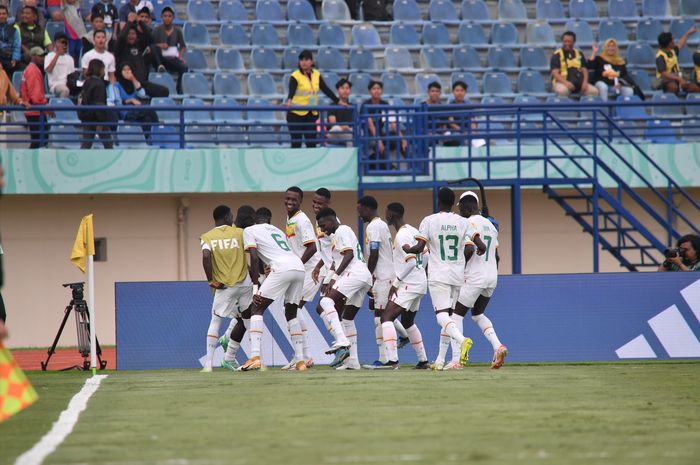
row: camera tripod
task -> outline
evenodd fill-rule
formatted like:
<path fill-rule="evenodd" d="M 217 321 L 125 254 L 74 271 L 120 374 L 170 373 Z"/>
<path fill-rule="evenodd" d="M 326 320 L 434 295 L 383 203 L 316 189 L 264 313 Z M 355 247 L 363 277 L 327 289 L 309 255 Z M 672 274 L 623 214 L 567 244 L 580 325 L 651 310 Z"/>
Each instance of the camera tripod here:
<path fill-rule="evenodd" d="M 75 313 L 78 342 L 78 349 L 83 359 L 82 365 L 76 365 L 60 369 L 63 371 L 74 369 L 85 371 L 90 370 L 90 318 L 87 304 L 83 298 L 83 283 L 69 283 L 62 286 L 72 288 L 72 298 L 64 311 L 64 317 L 52 345 L 47 351 L 48 355 L 45 362 L 40 362 L 42 371 L 46 371 L 50 360 L 55 351 L 57 345 L 71 312 Z M 101 359 L 101 348 L 96 337 L 96 351 L 99 369 L 102 370 L 106 368 L 107 362 Z"/>

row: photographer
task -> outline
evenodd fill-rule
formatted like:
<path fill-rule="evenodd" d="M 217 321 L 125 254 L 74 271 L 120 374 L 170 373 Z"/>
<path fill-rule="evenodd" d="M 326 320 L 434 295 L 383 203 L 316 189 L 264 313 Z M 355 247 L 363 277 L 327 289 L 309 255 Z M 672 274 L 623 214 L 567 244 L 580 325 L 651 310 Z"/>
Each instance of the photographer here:
<path fill-rule="evenodd" d="M 682 237 L 678 240 L 676 249 L 667 249 L 664 253 L 666 260 L 659 266 L 658 271 L 700 271 L 700 236 L 689 234 Z"/>

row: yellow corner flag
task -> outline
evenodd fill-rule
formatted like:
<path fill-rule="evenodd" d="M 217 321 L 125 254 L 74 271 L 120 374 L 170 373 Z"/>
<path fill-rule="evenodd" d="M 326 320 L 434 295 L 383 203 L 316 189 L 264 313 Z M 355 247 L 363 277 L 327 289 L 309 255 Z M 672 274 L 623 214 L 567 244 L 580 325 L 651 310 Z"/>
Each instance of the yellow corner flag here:
<path fill-rule="evenodd" d="M 39 397 L 9 351 L 0 342 L 0 422 L 2 422 L 18 412 L 33 404 Z"/>
<path fill-rule="evenodd" d="M 90 214 L 83 217 L 80 224 L 72 250 L 70 259 L 84 274 L 86 270 L 86 256 L 95 254 L 94 242 L 93 219 L 93 215 Z"/>

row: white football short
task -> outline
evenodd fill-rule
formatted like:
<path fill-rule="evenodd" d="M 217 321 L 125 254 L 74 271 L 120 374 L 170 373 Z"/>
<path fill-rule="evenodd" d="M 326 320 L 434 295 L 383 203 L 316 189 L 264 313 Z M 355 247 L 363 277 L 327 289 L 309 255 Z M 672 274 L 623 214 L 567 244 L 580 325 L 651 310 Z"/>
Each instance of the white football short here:
<path fill-rule="evenodd" d="M 425 285 L 421 285 L 401 284 L 397 289 L 396 294 L 392 297 L 392 301 L 397 305 L 407 311 L 415 312 L 419 309 L 420 303 L 426 292 Z"/>
<path fill-rule="evenodd" d="M 457 301 L 460 290 L 460 285 L 451 285 L 444 283 L 432 281 L 434 282 L 427 282 L 432 303 L 435 311 L 449 309 L 453 309 Z"/>
<path fill-rule="evenodd" d="M 252 301 L 253 287 L 249 277 L 246 277 L 246 280 L 233 286 L 222 289 L 216 289 L 212 306 L 212 313 L 217 316 L 223 318 L 236 318 L 240 317 L 242 312 L 248 309 Z"/>
<path fill-rule="evenodd" d="M 384 280 L 376 279 L 371 289 L 373 296 L 374 304 L 374 309 L 379 310 L 385 309 L 388 303 L 388 298 L 392 283 L 392 280 Z"/>
<path fill-rule="evenodd" d="M 481 286 L 465 283 L 460 289 L 459 297 L 458 298 L 458 302 L 468 308 L 472 308 L 479 296 L 489 297 L 490 298 L 493 294 L 495 290 L 495 286 L 491 287 L 479 287 Z"/>
<path fill-rule="evenodd" d="M 344 273 L 343 276 L 339 277 L 332 288 L 336 290 L 346 297 L 346 305 L 361 307 L 367 293 L 371 287 L 371 284 L 359 279 L 354 278 Z"/>
<path fill-rule="evenodd" d="M 261 296 L 274 301 L 284 297 L 284 304 L 291 303 L 298 304 L 301 298 L 304 282 L 304 276 L 305 274 L 303 270 L 288 270 L 286 271 L 271 271 L 260 287 L 258 292 Z"/>
<path fill-rule="evenodd" d="M 319 277 L 319 283 L 314 282 L 311 276 L 311 272 L 306 272 L 304 280 L 301 300 L 308 302 L 312 301 L 319 289 L 321 285 L 323 277 Z"/>

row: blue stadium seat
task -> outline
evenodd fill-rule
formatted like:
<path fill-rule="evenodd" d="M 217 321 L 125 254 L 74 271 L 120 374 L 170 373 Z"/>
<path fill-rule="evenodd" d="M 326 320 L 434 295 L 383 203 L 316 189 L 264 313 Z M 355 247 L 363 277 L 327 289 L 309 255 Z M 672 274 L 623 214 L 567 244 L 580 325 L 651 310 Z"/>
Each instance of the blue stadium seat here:
<path fill-rule="evenodd" d="M 368 85 L 372 78 L 368 73 L 351 73 L 347 79 L 352 83 L 352 94 L 356 95 L 365 96 L 369 95 Z M 334 88 L 334 84 L 330 87 Z M 329 86 L 331 85 L 329 82 Z"/>
<path fill-rule="evenodd" d="M 173 0 L 153 0 L 152 2 L 154 9 L 153 16 L 156 18 L 161 18 L 162 11 L 167 5 L 175 11 L 175 18 L 178 18 L 178 11 L 175 6 Z M 118 2 L 114 2 L 114 3 L 118 10 L 120 8 L 117 5 Z M 93 4 L 97 3 L 97 0 Z"/>
<path fill-rule="evenodd" d="M 347 46 L 344 32 L 341 26 L 331 23 L 324 23 L 319 26 L 318 37 L 320 46 L 327 46 L 342 47 Z"/>
<path fill-rule="evenodd" d="M 183 58 L 190 71 L 196 71 L 209 72 L 210 70 L 208 66 L 207 60 L 202 50 L 188 48 L 185 52 Z"/>
<path fill-rule="evenodd" d="M 335 89 L 335 85 L 341 77 L 337 73 L 333 72 L 322 72 L 321 77 L 324 81 L 330 88 Z M 288 88 L 285 88 L 285 94 L 289 93 L 288 92 Z M 288 79 L 285 79 L 285 84 L 288 84 Z"/>
<path fill-rule="evenodd" d="M 120 124 L 117 128 L 117 143 L 120 148 L 148 148 L 148 145 L 146 141 L 142 127 L 140 125 L 128 124 Z"/>
<path fill-rule="evenodd" d="M 545 96 L 547 93 L 545 79 L 538 71 L 522 70 L 519 74 L 517 84 L 518 93 L 540 96 Z"/>
<path fill-rule="evenodd" d="M 634 67 L 651 69 L 655 68 L 655 52 L 648 43 L 636 43 L 629 46 L 627 52 L 627 64 Z"/>
<path fill-rule="evenodd" d="M 452 70 L 448 57 L 444 49 L 431 46 L 421 48 L 420 57 L 422 68 L 439 72 L 448 70 Z"/>
<path fill-rule="evenodd" d="M 428 87 L 432 82 L 439 82 L 442 88 L 442 83 L 438 75 L 433 73 L 425 74 L 420 73 L 415 75 L 414 81 L 417 97 L 422 101 L 424 100 L 427 93 Z"/>
<path fill-rule="evenodd" d="M 679 9 L 679 16 L 684 17 L 688 17 L 696 19 L 700 18 L 700 0 L 680 0 Z"/>
<path fill-rule="evenodd" d="M 468 69 L 477 71 L 481 71 L 483 67 L 481 63 L 480 57 L 476 50 L 472 47 L 467 45 L 462 45 L 453 49 L 453 67 L 457 69 Z"/>
<path fill-rule="evenodd" d="M 670 31 L 673 35 L 673 37 L 677 40 L 690 28 L 696 24 L 693 19 L 675 19 L 671 21 L 670 27 Z M 693 45 L 697 45 L 700 41 L 699 37 L 698 32 L 694 32 L 688 39 L 687 44 Z"/>
<path fill-rule="evenodd" d="M 659 94 L 654 94 L 651 101 L 654 103 L 672 103 L 677 104 L 670 106 L 652 106 L 652 115 L 657 116 L 661 116 L 673 118 L 674 117 L 678 118 L 683 116 L 685 112 L 684 107 L 678 104 L 679 100 L 675 94 L 669 93 L 657 93 Z"/>
<path fill-rule="evenodd" d="M 318 52 L 316 59 L 316 64 L 318 69 L 326 71 L 332 70 L 336 71 L 347 70 L 344 59 L 341 53 L 337 48 L 327 47 L 323 47 Z"/>
<path fill-rule="evenodd" d="M 216 139 L 219 146 L 228 147 L 237 147 L 247 145 L 247 136 L 248 132 L 247 127 L 239 122 L 239 124 L 231 124 L 221 123 L 216 126 Z M 225 111 L 221 111 L 223 114 Z M 214 118 L 215 122 L 216 118 Z"/>
<path fill-rule="evenodd" d="M 671 12 L 670 6 L 668 0 L 643 0 L 642 5 L 642 15 L 645 17 L 666 18 L 671 16 L 670 12 Z"/>
<path fill-rule="evenodd" d="M 80 147 L 79 130 L 75 126 L 68 124 L 64 124 L 60 121 L 51 122 L 50 130 L 48 136 L 48 143 L 50 148 L 57 148 L 76 149 Z M 99 140 L 98 142 L 93 142 L 93 148 L 101 147 Z M 34 131 L 39 131 L 39 126 L 35 126 L 30 129 Z"/>
<path fill-rule="evenodd" d="M 251 54 L 251 63 L 253 68 L 259 70 L 278 70 L 280 62 L 275 52 L 271 49 L 257 47 L 253 47 Z M 224 51 L 222 50 L 217 50 L 217 53 Z"/>
<path fill-rule="evenodd" d="M 239 47 L 245 47 L 250 45 L 248 37 L 245 31 L 241 25 L 228 23 L 229 24 L 222 24 L 220 28 L 219 35 L 220 41 L 222 45 L 231 45 Z"/>
<path fill-rule="evenodd" d="M 381 46 L 381 40 L 377 30 L 372 24 L 361 24 L 353 26 L 352 33 L 353 45 L 357 46 L 372 47 L 376 48 Z"/>
<path fill-rule="evenodd" d="M 643 106 L 633 106 L 618 105 L 615 109 L 617 118 L 625 120 L 633 120 L 644 119 L 648 116 Z M 638 103 L 642 101 L 638 96 L 634 95 L 625 97 L 621 95 L 615 100 L 619 103 Z"/>
<path fill-rule="evenodd" d="M 303 49 L 301 47 L 293 46 L 288 46 L 283 50 L 282 68 L 295 70 L 298 66 L 299 58 L 298 60 L 299 55 Z"/>
<path fill-rule="evenodd" d="M 667 144 L 680 142 L 677 136 L 676 131 L 669 120 L 660 119 L 647 120 L 644 134 L 644 138 L 654 143 Z"/>
<path fill-rule="evenodd" d="M 221 21 L 232 22 L 248 22 L 248 12 L 247 10 L 240 0 L 221 0 L 219 3 L 219 17 Z"/>
<path fill-rule="evenodd" d="M 165 123 L 179 123 L 180 120 L 180 116 L 177 110 L 177 105 L 173 99 L 169 97 L 156 97 L 151 100 L 151 105 L 155 107 L 158 106 L 162 106 L 173 107 L 173 110 L 157 110 L 158 117 L 160 122 Z"/>
<path fill-rule="evenodd" d="M 463 0 L 461 4 L 461 19 L 469 21 L 487 22 L 491 21 L 488 7 L 483 0 Z"/>
<path fill-rule="evenodd" d="M 699 136 L 700 130 L 700 121 L 694 118 L 684 120 L 684 123 L 681 127 L 681 135 L 684 140 L 693 142 L 697 141 Z"/>
<path fill-rule="evenodd" d="M 519 42 L 518 32 L 516 26 L 511 23 L 497 23 L 492 25 L 491 34 L 491 44 L 507 45 L 518 44 Z"/>
<path fill-rule="evenodd" d="M 287 5 L 287 10 L 288 20 L 292 21 L 311 22 L 317 21 L 316 15 L 313 7 L 308 0 L 288 0 Z"/>
<path fill-rule="evenodd" d="M 580 47 L 581 46 L 591 46 L 594 41 L 594 37 L 592 29 L 588 22 L 581 20 L 582 21 L 569 20 L 565 26 L 565 30 L 574 32 L 577 38 L 576 45 Z"/>
<path fill-rule="evenodd" d="M 654 44 L 658 43 L 658 36 L 663 30 L 661 23 L 658 19 L 650 18 L 646 18 L 639 21 L 636 28 L 636 41 L 648 42 Z"/>
<path fill-rule="evenodd" d="M 50 121 L 57 121 L 68 124 L 75 123 L 81 123 L 76 110 L 72 109 L 73 110 L 56 110 L 54 116 L 47 119 Z M 48 103 L 51 106 L 67 106 L 75 109 L 75 105 L 72 100 L 68 98 L 50 97 Z"/>
<path fill-rule="evenodd" d="M 512 121 L 513 117 L 510 115 L 498 115 L 494 116 L 490 116 L 488 124 L 485 121 L 479 122 L 477 132 L 486 132 L 487 127 L 489 128 L 491 133 L 498 131 L 503 131 L 504 129 L 502 121 Z M 502 97 L 493 95 L 486 95 L 481 100 L 481 106 L 488 107 L 494 105 L 504 105 L 506 102 Z"/>
<path fill-rule="evenodd" d="M 404 78 L 401 74 L 394 72 L 383 72 L 380 78 L 384 85 L 384 93 L 388 96 L 404 96 L 408 95 L 408 88 L 406 82 Z"/>
<path fill-rule="evenodd" d="M 242 95 L 240 80 L 235 74 L 227 72 L 218 72 L 214 74 L 213 81 L 213 91 L 214 95 L 219 95 L 229 97 Z"/>
<path fill-rule="evenodd" d="M 322 0 L 322 19 L 329 21 L 351 21 L 351 15 L 348 7 L 344 0 Z"/>
<path fill-rule="evenodd" d="M 570 120 L 577 119 L 579 116 L 577 111 L 567 110 L 553 110 L 553 116 L 558 119 L 565 119 Z M 547 96 L 546 103 L 556 105 L 556 104 L 565 105 L 574 105 L 575 103 L 573 100 L 567 97 L 562 97 L 554 95 Z"/>
<path fill-rule="evenodd" d="M 187 45 L 207 46 L 211 45 L 209 34 L 207 28 L 204 24 L 198 23 L 190 23 L 188 22 L 184 24 L 183 31 L 184 39 Z"/>
<path fill-rule="evenodd" d="M 45 29 L 49 36 L 52 41 L 54 40 L 54 37 L 57 32 L 65 32 L 65 27 L 63 21 L 47 21 Z"/>
<path fill-rule="evenodd" d="M 651 79 L 649 75 L 646 71 L 642 70 L 632 69 L 628 69 L 628 73 L 635 82 L 640 88 L 644 92 L 652 92 L 652 84 Z"/>
<path fill-rule="evenodd" d="M 616 40 L 619 45 L 625 45 L 629 43 L 627 30 L 623 22 L 618 19 L 610 19 L 608 20 L 602 20 L 599 25 L 598 40 L 600 44 L 604 43 L 606 39 L 612 38 Z"/>
<path fill-rule="evenodd" d="M 570 0 L 569 5 L 569 17 L 572 19 L 597 19 L 599 15 L 596 5 L 595 0 Z"/>
<path fill-rule="evenodd" d="M 277 95 L 277 91 L 275 82 L 273 78 L 269 73 L 263 72 L 255 72 L 249 74 L 247 79 L 248 89 L 248 94 L 251 96 L 259 96 L 269 98 L 275 98 Z"/>
<path fill-rule="evenodd" d="M 498 47 L 493 47 L 488 50 L 487 61 L 488 67 L 497 70 L 504 70 L 513 71 L 518 68 L 513 52 L 510 48 Z"/>
<path fill-rule="evenodd" d="M 409 24 L 397 23 L 396 22 L 391 25 L 389 34 L 390 38 L 390 42 L 392 45 L 407 46 L 414 46 L 416 47 L 420 45 L 420 40 L 417 32 L 413 26 Z"/>
<path fill-rule="evenodd" d="M 205 122 L 211 122 L 211 116 L 209 111 L 197 110 L 193 110 L 189 111 L 184 111 L 184 118 L 186 123 Z M 184 98 L 182 102 L 183 107 L 199 106 L 204 106 L 203 100 L 199 98 Z"/>
<path fill-rule="evenodd" d="M 625 19 L 637 18 L 639 15 L 636 4 L 635 0 L 608 0 L 608 8 L 607 13 L 608 17 L 613 18 L 627 18 Z"/>
<path fill-rule="evenodd" d="M 430 21 L 452 22 L 455 23 L 459 21 L 459 16 L 455 8 L 454 3 L 450 0 L 430 0 L 428 9 Z"/>
<path fill-rule="evenodd" d="M 470 72 L 453 72 L 451 75 L 450 81 L 451 87 L 456 82 L 460 81 L 465 83 L 467 86 L 467 95 L 480 95 L 480 92 L 478 82 L 475 76 Z"/>
<path fill-rule="evenodd" d="M 263 22 L 256 22 L 251 29 L 251 42 L 254 46 L 275 47 L 280 45 L 280 40 L 275 28 L 272 24 Z"/>
<path fill-rule="evenodd" d="M 542 20 L 556 21 L 558 20 L 562 22 L 566 19 L 563 6 L 560 0 L 536 0 L 536 18 Z"/>
<path fill-rule="evenodd" d="M 270 123 L 278 121 L 275 115 L 275 110 L 267 110 L 249 111 L 253 108 L 260 107 L 272 106 L 272 103 L 267 99 L 255 97 L 248 97 L 247 104 L 246 118 L 248 121 L 252 121 L 260 123 Z"/>
<path fill-rule="evenodd" d="M 209 0 L 188 0 L 186 10 L 188 21 L 206 23 L 217 23 L 218 21 L 216 11 Z"/>
<path fill-rule="evenodd" d="M 690 47 L 685 47 L 680 49 L 678 54 L 678 58 L 681 68 L 694 68 L 693 56 L 693 52 Z"/>
<path fill-rule="evenodd" d="M 522 1 L 523 0 L 499 0 L 498 5 L 499 19 L 503 20 L 518 21 L 527 21 L 527 16 L 526 9 Z"/>
<path fill-rule="evenodd" d="M 420 7 L 415 0 L 395 0 L 393 4 L 393 11 L 394 21 L 413 22 L 422 22 L 423 20 Z"/>
<path fill-rule="evenodd" d="M 255 16 L 257 21 L 279 22 L 286 21 L 281 6 L 277 0 L 258 0 L 255 9 Z"/>
<path fill-rule="evenodd" d="M 526 34 L 526 41 L 528 44 L 552 47 L 556 46 L 556 43 L 553 30 L 549 23 L 545 22 L 532 22 L 527 25 Z"/>
<path fill-rule="evenodd" d="M 517 95 L 513 101 L 513 104 L 519 104 L 528 105 L 537 104 L 541 103 L 537 97 L 530 95 Z M 542 119 L 541 114 L 534 112 L 521 111 L 521 121 L 537 121 Z"/>
<path fill-rule="evenodd" d="M 169 91 L 169 95 L 175 95 L 177 94 L 175 82 L 170 74 L 166 72 L 162 73 L 150 72 L 148 76 L 148 81 L 152 83 L 160 85 L 166 87 Z"/>
<path fill-rule="evenodd" d="M 179 127 L 172 124 L 159 124 L 152 126 L 150 146 L 153 146 L 163 148 L 180 148 L 180 142 Z"/>
<path fill-rule="evenodd" d="M 459 43 L 472 46 L 487 45 L 488 41 L 481 25 L 476 23 L 461 23 L 458 30 L 458 35 Z"/>
<path fill-rule="evenodd" d="M 690 105 L 690 104 L 686 106 L 686 110 L 687 114 L 696 117 L 700 116 L 700 105 Z M 696 93 L 691 93 L 686 96 L 687 103 L 691 103 L 691 102 L 695 103 L 700 102 L 700 94 Z"/>
<path fill-rule="evenodd" d="M 211 96 L 211 92 L 209 82 L 203 74 L 198 72 L 188 72 L 183 74 L 182 79 L 182 89 L 183 95 L 198 97 L 202 98 Z"/>
<path fill-rule="evenodd" d="M 289 24 L 287 32 L 287 41 L 289 45 L 303 46 L 308 47 L 314 47 L 316 43 L 312 29 L 308 24 L 302 23 L 298 23 L 294 24 Z M 309 5 L 310 5 L 307 0 L 300 0 Z"/>
<path fill-rule="evenodd" d="M 217 122 L 226 123 L 231 123 L 244 121 L 241 111 L 235 110 L 216 108 L 219 107 L 226 107 L 237 106 L 238 102 L 234 99 L 226 97 L 216 97 L 213 102 L 212 107 L 212 119 Z"/>
<path fill-rule="evenodd" d="M 236 71 L 245 71 L 243 59 L 239 51 L 235 49 L 223 48 L 218 48 L 215 53 L 215 62 L 217 70 Z M 265 51 L 261 53 L 270 53 L 274 55 L 274 51 L 267 49 L 259 49 Z M 254 49 L 253 53 L 255 53 Z"/>
<path fill-rule="evenodd" d="M 443 46 L 447 46 L 451 44 L 449 31 L 444 23 L 430 23 L 423 26 L 422 33 L 422 42 L 426 45 Z"/>
<path fill-rule="evenodd" d="M 523 68 L 541 71 L 546 71 L 550 69 L 550 61 L 546 54 L 544 49 L 540 47 L 523 47 L 520 52 L 520 63 Z"/>
<path fill-rule="evenodd" d="M 483 80 L 483 90 L 484 94 L 503 95 L 512 95 L 513 93 L 511 81 L 505 73 L 501 72 L 490 72 L 484 73 Z"/>
<path fill-rule="evenodd" d="M 415 68 L 411 54 L 409 50 L 403 47 L 396 47 L 390 46 L 385 49 L 384 58 L 384 67 L 387 69 L 403 69 L 403 70 Z"/>
<path fill-rule="evenodd" d="M 212 120 L 210 110 L 190 110 L 185 112 L 184 118 L 187 125 L 185 128 L 185 142 L 187 147 L 214 147 L 216 140 L 216 128 Z M 204 106 L 203 100 L 196 98 L 185 98 L 182 105 L 188 107 L 197 106 Z"/>
<path fill-rule="evenodd" d="M 348 63 L 348 68 L 351 69 L 361 71 L 372 71 L 376 69 L 374 57 L 373 53 L 369 50 L 362 48 L 351 49 L 349 56 Z"/>

